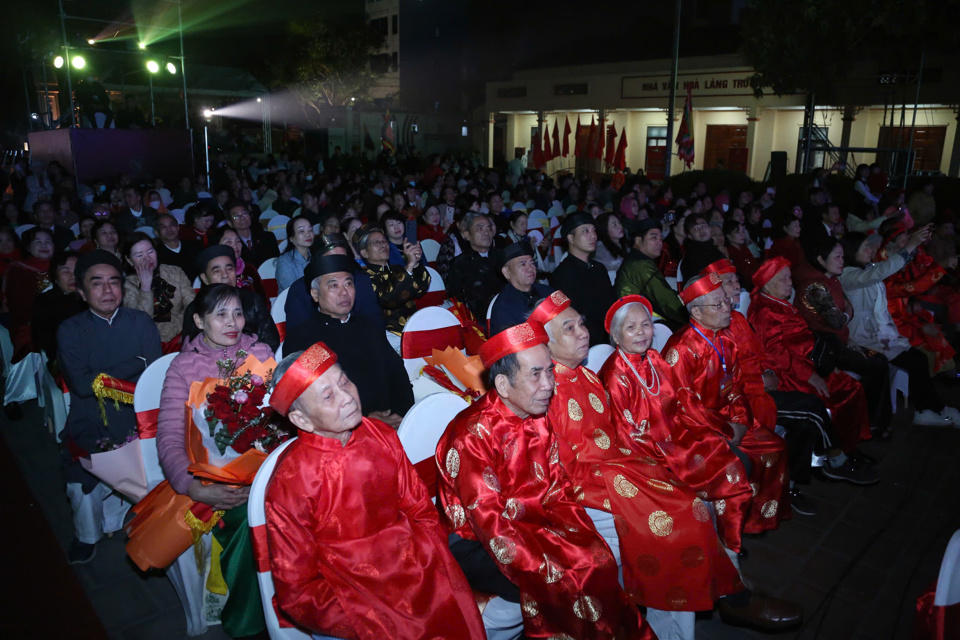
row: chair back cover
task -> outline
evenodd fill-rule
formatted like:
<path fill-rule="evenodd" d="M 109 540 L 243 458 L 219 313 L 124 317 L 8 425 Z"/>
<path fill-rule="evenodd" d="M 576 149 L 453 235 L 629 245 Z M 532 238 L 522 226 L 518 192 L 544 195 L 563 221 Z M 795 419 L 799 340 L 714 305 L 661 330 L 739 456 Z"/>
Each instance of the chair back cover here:
<path fill-rule="evenodd" d="M 615 350 L 613 346 L 606 344 L 598 344 L 589 349 L 586 367 L 592 371 L 598 373 L 608 358 L 613 354 Z"/>

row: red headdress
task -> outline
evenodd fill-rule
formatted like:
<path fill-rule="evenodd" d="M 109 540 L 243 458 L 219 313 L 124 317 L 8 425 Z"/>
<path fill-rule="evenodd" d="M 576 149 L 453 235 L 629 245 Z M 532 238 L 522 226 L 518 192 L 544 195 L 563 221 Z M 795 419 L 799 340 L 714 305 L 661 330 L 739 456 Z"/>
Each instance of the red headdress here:
<path fill-rule="evenodd" d="M 701 271 L 701 275 L 708 275 L 712 273 L 715 273 L 721 276 L 730 273 L 736 273 L 736 269 L 732 261 L 727 258 L 723 258 L 707 266 Z"/>
<path fill-rule="evenodd" d="M 480 347 L 479 355 L 485 368 L 489 368 L 496 362 L 508 355 L 520 352 L 538 345 L 549 343 L 549 339 L 543 326 L 538 322 L 526 322 L 507 329 L 490 338 Z"/>
<path fill-rule="evenodd" d="M 644 297 L 640 295 L 633 294 L 622 297 L 614 303 L 606 313 L 604 323 L 605 330 L 609 333 L 611 329 L 612 321 L 618 310 L 631 303 L 639 303 L 646 307 L 651 317 L 654 315 L 651 303 Z"/>
<path fill-rule="evenodd" d="M 710 273 L 700 278 L 685 286 L 679 294 L 679 296 L 684 305 L 690 304 L 694 300 L 720 288 L 722 284 L 722 277 L 717 273 Z"/>
<path fill-rule="evenodd" d="M 552 293 L 536 307 L 528 318 L 528 322 L 533 323 L 538 323 L 545 325 L 554 318 L 571 305 L 570 299 L 561 291 L 557 290 Z"/>
<path fill-rule="evenodd" d="M 291 405 L 307 388 L 333 365 L 337 362 L 337 355 L 322 342 L 318 342 L 305 350 L 287 370 L 276 385 L 270 397 L 270 406 L 283 415 L 287 414 Z"/>
<path fill-rule="evenodd" d="M 779 256 L 774 258 L 764 261 L 753 276 L 754 289 L 752 295 L 756 295 L 767 283 L 783 269 L 791 266 L 790 261 L 782 256 Z"/>

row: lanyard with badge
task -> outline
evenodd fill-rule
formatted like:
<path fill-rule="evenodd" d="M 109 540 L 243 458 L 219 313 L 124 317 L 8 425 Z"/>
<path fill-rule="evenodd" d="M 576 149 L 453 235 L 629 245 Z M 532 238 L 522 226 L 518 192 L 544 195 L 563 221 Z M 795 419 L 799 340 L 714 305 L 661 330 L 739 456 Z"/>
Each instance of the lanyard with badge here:
<path fill-rule="evenodd" d="M 722 396 L 726 396 L 732 386 L 733 380 L 732 373 L 728 371 L 723 351 L 722 339 L 719 339 L 720 343 L 720 349 L 702 332 L 696 326 L 690 323 L 694 330 L 706 341 L 719 357 L 721 366 L 724 374 L 720 382 L 720 392 Z"/>

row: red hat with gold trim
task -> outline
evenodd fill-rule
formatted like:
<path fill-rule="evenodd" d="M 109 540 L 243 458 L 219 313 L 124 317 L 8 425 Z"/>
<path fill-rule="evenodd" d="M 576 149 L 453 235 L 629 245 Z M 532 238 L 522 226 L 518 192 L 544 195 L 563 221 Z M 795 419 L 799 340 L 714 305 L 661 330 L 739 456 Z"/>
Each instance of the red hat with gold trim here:
<path fill-rule="evenodd" d="M 625 306 L 632 303 L 638 303 L 644 305 L 653 319 L 654 312 L 651 304 L 648 299 L 640 295 L 632 294 L 621 298 L 612 305 L 605 315 L 604 324 L 605 330 L 609 333 L 611 329 L 612 321 L 616 313 Z"/>
<path fill-rule="evenodd" d="M 536 322 L 545 325 L 563 311 L 571 306 L 571 300 L 561 291 L 557 290 L 552 293 L 539 304 L 535 308 L 529 317 L 528 322 Z"/>
<path fill-rule="evenodd" d="M 332 366 L 337 362 L 337 355 L 322 342 L 317 342 L 302 353 L 286 371 L 274 388 L 270 397 L 270 406 L 283 415 L 287 415 L 290 407 L 303 392 Z"/>
<path fill-rule="evenodd" d="M 771 279 L 784 269 L 791 266 L 791 262 L 785 257 L 780 256 L 766 260 L 762 263 L 756 272 L 753 277 L 754 288 L 753 293 L 759 292 Z"/>
<path fill-rule="evenodd" d="M 544 345 L 549 342 L 549 338 L 542 324 L 538 322 L 526 322 L 507 329 L 495 335 L 481 345 L 479 353 L 483 366 L 488 369 L 496 362 L 508 355 L 521 352 L 539 345 Z"/>
<path fill-rule="evenodd" d="M 709 265 L 702 270 L 700 275 L 708 275 L 712 273 L 715 273 L 721 276 L 730 273 L 736 273 L 736 268 L 730 259 L 724 258 Z"/>
<path fill-rule="evenodd" d="M 687 284 L 679 294 L 679 296 L 684 305 L 690 304 L 695 299 L 719 289 L 722 285 L 722 279 L 720 274 L 714 272 L 702 276 L 691 283 Z"/>

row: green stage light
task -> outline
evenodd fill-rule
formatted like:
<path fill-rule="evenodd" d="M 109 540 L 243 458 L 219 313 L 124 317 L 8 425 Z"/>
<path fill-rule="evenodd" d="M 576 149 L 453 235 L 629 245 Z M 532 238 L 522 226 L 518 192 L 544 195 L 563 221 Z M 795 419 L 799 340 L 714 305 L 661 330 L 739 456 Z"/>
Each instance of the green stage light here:
<path fill-rule="evenodd" d="M 53 61 L 55 68 L 62 68 L 64 64 L 64 60 L 63 56 L 56 56 Z"/>
<path fill-rule="evenodd" d="M 146 63 L 146 67 L 150 73 L 157 73 L 160 69 L 159 64 L 155 61 L 151 60 Z"/>
<path fill-rule="evenodd" d="M 167 71 L 171 74 L 176 74 L 177 70 L 176 66 L 171 62 L 167 62 L 166 67 Z"/>
<path fill-rule="evenodd" d="M 139 42 L 138 45 L 139 49 L 144 50 L 147 48 L 147 44 L 144 42 Z"/>
<path fill-rule="evenodd" d="M 79 70 L 84 68 L 86 63 L 84 58 L 81 56 L 76 56 L 72 58 L 71 63 L 74 68 Z"/>

